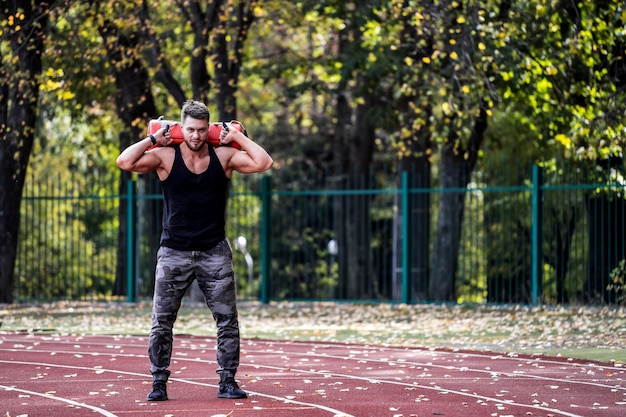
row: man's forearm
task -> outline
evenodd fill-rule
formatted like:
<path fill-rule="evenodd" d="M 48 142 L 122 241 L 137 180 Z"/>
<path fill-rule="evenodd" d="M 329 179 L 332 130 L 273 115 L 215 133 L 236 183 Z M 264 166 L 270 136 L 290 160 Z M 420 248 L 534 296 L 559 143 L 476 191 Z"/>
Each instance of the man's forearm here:
<path fill-rule="evenodd" d="M 152 145 L 153 147 L 153 142 L 150 137 L 144 139 L 131 145 L 124 150 L 118 157 L 116 161 L 118 166 L 122 169 L 132 171 L 136 164 L 139 160 Z"/>

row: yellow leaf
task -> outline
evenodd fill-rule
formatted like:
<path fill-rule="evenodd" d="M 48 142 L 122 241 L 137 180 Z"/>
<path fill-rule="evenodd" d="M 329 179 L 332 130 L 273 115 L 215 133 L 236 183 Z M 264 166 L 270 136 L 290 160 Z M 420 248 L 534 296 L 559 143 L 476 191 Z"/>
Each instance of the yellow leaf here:
<path fill-rule="evenodd" d="M 413 59 L 410 57 L 406 57 L 405 60 L 406 65 L 410 67 L 411 66 L 413 65 Z"/>
<path fill-rule="evenodd" d="M 465 23 L 465 19 L 464 16 L 459 16 L 457 19 L 457 23 L 460 24 L 461 24 Z"/>
<path fill-rule="evenodd" d="M 458 54 L 454 51 L 450 54 L 450 58 L 454 60 L 457 60 L 458 58 Z"/>
<path fill-rule="evenodd" d="M 567 149 L 568 149 L 572 146 L 571 145 L 572 142 L 570 138 L 563 134 L 558 134 L 557 136 L 556 134 L 555 140 L 560 143 Z"/>
<path fill-rule="evenodd" d="M 467 94 L 468 92 L 469 94 L 470 90 L 469 86 L 465 85 L 462 88 L 463 93 Z"/>
<path fill-rule="evenodd" d="M 558 69 L 551 65 L 552 66 L 547 67 L 545 71 L 547 75 L 554 75 L 558 74 Z"/>
<path fill-rule="evenodd" d="M 70 91 L 64 91 L 61 98 L 64 100 L 71 100 L 76 95 Z"/>
<path fill-rule="evenodd" d="M 543 79 L 538 81 L 536 85 L 537 91 L 537 92 L 544 93 L 552 89 L 552 83 L 545 79 Z"/>
<path fill-rule="evenodd" d="M 537 5 L 536 8 L 536 12 L 537 16 L 541 16 L 545 14 L 546 10 L 545 6 L 541 5 Z"/>
<path fill-rule="evenodd" d="M 478 45 L 478 49 L 482 51 L 484 51 L 486 48 L 485 44 L 481 42 L 479 42 Z"/>
<path fill-rule="evenodd" d="M 422 62 L 426 64 L 430 64 L 431 60 L 429 57 L 423 57 L 422 60 Z"/>

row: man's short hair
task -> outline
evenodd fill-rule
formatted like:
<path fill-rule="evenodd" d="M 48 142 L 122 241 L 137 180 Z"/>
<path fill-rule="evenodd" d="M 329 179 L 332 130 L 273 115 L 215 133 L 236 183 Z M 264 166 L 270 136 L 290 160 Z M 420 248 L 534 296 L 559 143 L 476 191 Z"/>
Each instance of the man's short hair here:
<path fill-rule="evenodd" d="M 210 119 L 210 112 L 205 104 L 201 102 L 193 100 L 187 100 L 183 105 L 181 111 L 181 121 L 183 124 L 188 116 L 195 119 L 203 119 L 208 122 Z"/>

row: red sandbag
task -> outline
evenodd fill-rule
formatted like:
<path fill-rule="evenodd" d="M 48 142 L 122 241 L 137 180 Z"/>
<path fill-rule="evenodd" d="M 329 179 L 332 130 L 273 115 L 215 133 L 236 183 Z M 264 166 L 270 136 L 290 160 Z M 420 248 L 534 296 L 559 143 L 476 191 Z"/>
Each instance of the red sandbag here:
<path fill-rule="evenodd" d="M 219 137 L 222 130 L 225 126 L 228 128 L 235 128 L 247 135 L 244 126 L 238 121 L 234 120 L 228 123 L 224 122 L 213 122 L 209 124 L 209 129 L 207 141 L 210 144 L 215 147 L 222 146 L 231 146 L 237 149 L 241 150 L 241 147 L 238 143 L 234 142 L 224 145 L 220 143 Z M 153 134 L 163 127 L 169 126 L 169 131 L 172 138 L 171 145 L 176 145 L 183 142 L 182 123 L 169 120 L 157 119 L 151 119 L 148 125 L 148 135 Z M 150 148 L 162 146 L 157 144 Z"/>

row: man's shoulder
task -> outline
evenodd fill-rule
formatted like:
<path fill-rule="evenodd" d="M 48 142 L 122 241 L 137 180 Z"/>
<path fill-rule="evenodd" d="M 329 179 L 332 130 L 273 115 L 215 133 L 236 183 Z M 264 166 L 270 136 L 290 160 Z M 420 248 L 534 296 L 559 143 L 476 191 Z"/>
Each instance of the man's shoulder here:
<path fill-rule="evenodd" d="M 180 144 L 175 144 L 177 145 L 159 146 L 155 147 L 149 150 L 149 152 L 155 152 L 160 155 L 171 154 L 175 153 L 175 148 L 180 147 Z"/>

